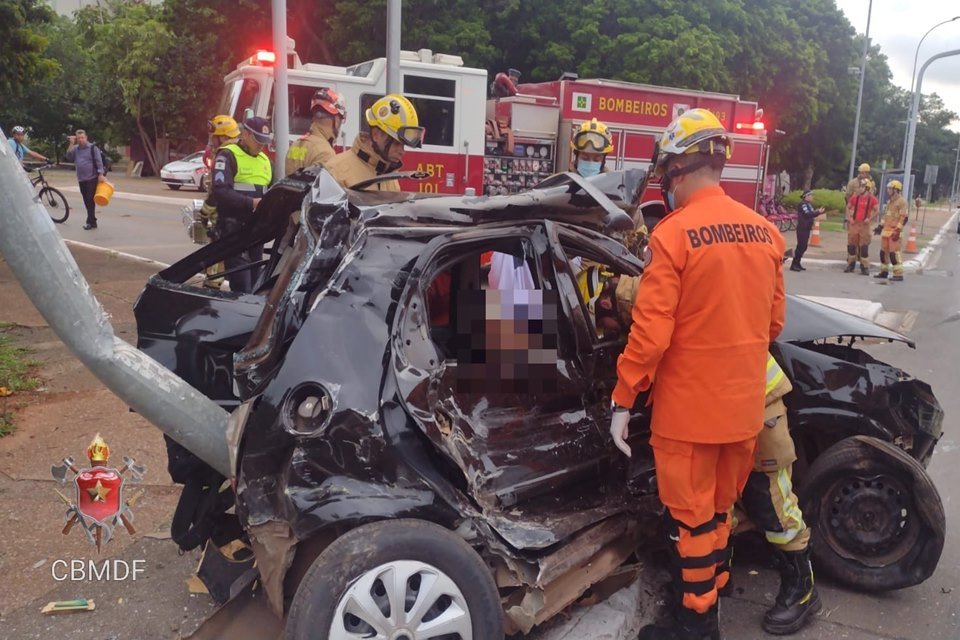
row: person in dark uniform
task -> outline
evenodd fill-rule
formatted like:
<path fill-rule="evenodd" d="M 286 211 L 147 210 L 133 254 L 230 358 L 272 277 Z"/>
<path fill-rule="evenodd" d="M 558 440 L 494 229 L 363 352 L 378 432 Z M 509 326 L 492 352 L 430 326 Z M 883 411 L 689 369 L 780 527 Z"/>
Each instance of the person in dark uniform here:
<path fill-rule="evenodd" d="M 802 195 L 801 201 L 798 207 L 797 236 L 797 243 L 790 269 L 792 271 L 804 271 L 805 269 L 801 264 L 802 258 L 807 248 L 811 231 L 816 217 L 824 212 L 825 208 L 814 209 L 812 204 L 813 194 L 813 190 L 805 190 Z"/>
<path fill-rule="evenodd" d="M 236 232 L 253 217 L 255 210 L 272 179 L 272 170 L 270 161 L 264 150 L 273 138 L 269 123 L 265 118 L 251 117 L 244 121 L 239 142 L 224 145 L 218 151 L 214 160 L 212 198 L 217 211 L 217 232 L 219 237 Z M 255 267 L 231 273 L 227 276 L 232 291 L 250 293 L 256 278 Z M 228 272 L 234 269 L 260 261 L 263 254 L 263 246 L 255 246 L 236 256 L 224 260 L 225 268 Z"/>

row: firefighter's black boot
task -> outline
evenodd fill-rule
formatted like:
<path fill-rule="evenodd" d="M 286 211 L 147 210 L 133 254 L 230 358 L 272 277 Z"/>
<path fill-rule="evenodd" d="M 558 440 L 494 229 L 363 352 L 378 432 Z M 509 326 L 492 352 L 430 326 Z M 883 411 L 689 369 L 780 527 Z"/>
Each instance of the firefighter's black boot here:
<path fill-rule="evenodd" d="M 801 628 L 810 617 L 820 610 L 822 605 L 815 587 L 809 551 L 808 550 L 789 552 L 780 551 L 776 552 L 780 567 L 781 583 L 774 607 L 766 612 L 762 625 L 763 629 L 769 633 L 777 635 L 792 634 Z"/>
<path fill-rule="evenodd" d="M 856 267 L 856 263 L 854 262 L 848 262 L 847 266 L 844 270 L 845 273 L 850 273 L 854 271 Z"/>
<path fill-rule="evenodd" d="M 877 278 L 886 279 L 888 276 L 888 271 L 886 270 L 882 270 L 873 277 Z"/>
<path fill-rule="evenodd" d="M 683 607 L 679 607 L 675 616 L 666 625 L 648 625 L 640 630 L 637 640 L 721 640 L 719 629 L 718 606 L 714 605 L 707 613 L 699 614 L 692 610 Z"/>

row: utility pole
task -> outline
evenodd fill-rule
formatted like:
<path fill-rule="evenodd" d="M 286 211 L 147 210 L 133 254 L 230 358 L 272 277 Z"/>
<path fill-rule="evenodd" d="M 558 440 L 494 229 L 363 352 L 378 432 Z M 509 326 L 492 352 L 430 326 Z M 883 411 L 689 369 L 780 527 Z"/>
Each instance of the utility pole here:
<path fill-rule="evenodd" d="M 387 26 L 386 49 L 387 68 L 386 93 L 401 93 L 400 83 L 399 62 L 401 47 L 401 0 L 387 0 Z"/>
<path fill-rule="evenodd" d="M 286 22 L 287 13 L 286 8 L 286 0 L 272 0 L 272 24 L 273 46 L 276 58 L 274 66 L 274 124 L 274 146 L 275 152 L 273 178 L 278 179 L 284 175 L 285 160 L 289 144 L 289 105 L 288 82 L 288 53 Z"/>
<path fill-rule="evenodd" d="M 950 198 L 951 204 L 957 200 L 958 192 L 960 189 L 960 185 L 958 185 L 958 169 L 960 169 L 960 139 L 958 139 L 957 156 L 955 164 L 955 169 L 951 186 Z"/>
<path fill-rule="evenodd" d="M 913 92 L 919 53 L 922 44 L 926 37 L 935 29 L 943 25 L 960 19 L 960 15 L 953 18 L 940 22 L 929 29 L 922 37 L 919 42 L 915 53 L 915 57 L 913 67 L 911 74 L 911 81 L 910 94 L 912 95 Z M 900 165 L 902 168 L 905 162 L 906 148 L 906 143 L 908 126 L 905 127 L 902 156 Z"/>
<path fill-rule="evenodd" d="M 856 159 L 863 90 L 865 79 L 865 70 L 869 45 L 869 33 L 872 8 L 872 0 L 870 0 L 868 7 L 868 14 L 866 30 L 864 37 L 862 60 L 860 71 L 859 86 L 852 146 L 848 177 L 848 181 L 853 180 Z"/>

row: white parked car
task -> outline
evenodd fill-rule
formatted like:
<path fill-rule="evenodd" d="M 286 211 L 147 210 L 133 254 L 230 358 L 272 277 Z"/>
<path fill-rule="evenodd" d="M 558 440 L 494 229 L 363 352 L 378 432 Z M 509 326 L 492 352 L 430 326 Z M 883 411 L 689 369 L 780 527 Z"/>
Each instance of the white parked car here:
<path fill-rule="evenodd" d="M 162 182 L 173 190 L 179 190 L 181 186 L 190 186 L 204 193 L 207 189 L 207 179 L 208 169 L 203 162 L 204 151 L 200 151 L 189 155 L 179 160 L 173 161 L 163 166 L 160 173 Z"/>

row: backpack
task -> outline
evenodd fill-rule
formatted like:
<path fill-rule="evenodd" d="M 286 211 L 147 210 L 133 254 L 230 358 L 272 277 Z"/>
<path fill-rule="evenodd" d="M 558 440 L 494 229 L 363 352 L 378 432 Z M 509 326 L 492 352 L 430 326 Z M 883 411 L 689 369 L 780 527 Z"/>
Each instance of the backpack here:
<path fill-rule="evenodd" d="M 107 175 L 112 169 L 112 161 L 108 155 L 95 143 L 91 145 L 99 154 L 101 158 L 101 162 L 103 167 L 104 175 Z"/>

